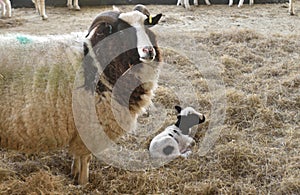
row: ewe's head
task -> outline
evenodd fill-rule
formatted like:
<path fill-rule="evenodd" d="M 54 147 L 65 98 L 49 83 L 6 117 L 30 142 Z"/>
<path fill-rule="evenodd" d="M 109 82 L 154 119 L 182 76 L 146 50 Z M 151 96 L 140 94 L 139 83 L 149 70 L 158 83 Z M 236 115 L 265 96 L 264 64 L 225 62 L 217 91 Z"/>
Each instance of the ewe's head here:
<path fill-rule="evenodd" d="M 179 106 L 175 106 L 176 111 L 177 109 L 178 114 L 177 119 L 178 119 L 175 125 L 181 129 L 183 134 L 187 134 L 189 133 L 189 129 L 194 126 L 203 123 L 205 120 L 205 116 L 202 114 L 198 112 L 193 108 L 191 107 L 187 107 L 183 109 Z"/>
<path fill-rule="evenodd" d="M 147 18 L 144 22 L 144 24 L 149 26 L 153 26 L 158 23 L 158 22 L 162 16 L 162 14 L 157 14 L 157 15 L 153 17 L 150 13 L 146 6 L 145 6 L 141 4 L 137 4 L 134 8 L 135 9 L 132 9 L 140 12 L 147 16 Z"/>
<path fill-rule="evenodd" d="M 105 47 L 105 53 L 101 56 L 103 59 L 103 55 L 107 58 L 107 51 L 114 51 L 112 55 L 116 55 L 127 51 L 126 55 L 131 65 L 134 65 L 141 62 L 150 62 L 157 58 L 156 57 L 158 52 L 156 48 L 156 39 L 154 34 L 148 29 L 151 27 L 158 23 L 158 22 L 162 15 L 155 16 L 155 20 L 150 16 L 146 15 L 150 12 L 144 12 L 144 13 L 137 8 L 137 10 L 121 13 L 117 11 L 110 11 L 99 14 L 94 20 L 89 30 L 88 34 L 86 38 L 91 41 L 93 47 L 97 56 L 100 56 L 96 53 L 104 49 Z M 95 48 L 96 45 L 102 41 L 102 44 L 101 48 Z M 102 40 L 107 40 L 105 45 Z M 147 25 L 151 22 L 149 26 Z"/>

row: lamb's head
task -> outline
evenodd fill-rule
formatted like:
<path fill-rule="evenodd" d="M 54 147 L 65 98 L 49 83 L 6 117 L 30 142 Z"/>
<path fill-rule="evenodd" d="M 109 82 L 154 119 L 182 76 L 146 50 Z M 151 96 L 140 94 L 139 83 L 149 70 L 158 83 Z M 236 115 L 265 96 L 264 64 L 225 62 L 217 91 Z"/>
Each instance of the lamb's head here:
<path fill-rule="evenodd" d="M 175 110 L 176 109 L 178 113 L 177 118 L 178 119 L 175 125 L 180 128 L 183 134 L 188 135 L 189 133 L 189 129 L 194 126 L 202 123 L 205 122 L 205 116 L 202 114 L 198 112 L 193 108 L 191 107 L 187 107 L 183 109 L 179 106 L 175 106 Z"/>

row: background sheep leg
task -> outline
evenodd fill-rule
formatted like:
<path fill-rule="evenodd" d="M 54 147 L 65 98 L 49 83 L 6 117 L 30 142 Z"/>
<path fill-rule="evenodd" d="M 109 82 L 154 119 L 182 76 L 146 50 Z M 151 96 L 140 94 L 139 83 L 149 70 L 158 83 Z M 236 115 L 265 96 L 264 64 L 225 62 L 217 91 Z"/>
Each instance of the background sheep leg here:
<path fill-rule="evenodd" d="M 295 0 L 289 0 L 289 11 L 290 15 L 295 15 L 294 6 Z"/>
<path fill-rule="evenodd" d="M 0 1 L 0 2 L 2 9 L 2 17 L 5 17 L 6 13 L 6 6 L 4 2 L 2 1 Z"/>
<path fill-rule="evenodd" d="M 46 15 L 45 8 L 45 0 L 32 0 L 32 1 L 35 5 L 36 10 L 38 11 L 42 18 L 44 20 L 48 19 L 48 16 Z"/>
<path fill-rule="evenodd" d="M 11 17 L 11 4 L 10 0 L 3 0 L 2 2 L 1 0 L 2 12 L 2 16 L 4 17 L 9 16 L 7 17 Z"/>
<path fill-rule="evenodd" d="M 80 6 L 78 4 L 78 0 L 74 0 L 74 2 L 73 4 L 73 0 L 68 0 L 67 3 L 67 5 L 69 9 L 73 9 L 74 8 L 76 10 L 80 10 Z"/>
<path fill-rule="evenodd" d="M 240 0 L 238 6 L 239 8 L 243 6 L 244 0 Z"/>
<path fill-rule="evenodd" d="M 78 4 L 78 0 L 74 0 L 74 4 L 75 10 L 80 10 L 80 6 Z"/>

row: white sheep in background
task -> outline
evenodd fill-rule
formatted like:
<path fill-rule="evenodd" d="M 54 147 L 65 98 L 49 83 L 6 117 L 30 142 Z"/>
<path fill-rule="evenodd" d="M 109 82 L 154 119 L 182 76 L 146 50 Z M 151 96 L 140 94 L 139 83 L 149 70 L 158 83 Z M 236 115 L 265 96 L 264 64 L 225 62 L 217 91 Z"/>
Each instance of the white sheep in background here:
<path fill-rule="evenodd" d="M 119 125 L 124 123 L 126 127 L 135 127 L 138 115 L 150 104 L 157 83 L 161 58 L 160 51 L 157 45 L 155 35 L 145 24 L 150 18 L 138 11 L 134 11 L 122 13 L 115 11 L 107 11 L 98 15 L 93 22 L 84 41 L 74 35 L 37 37 L 32 36 L 0 35 L 0 138 L 0 147 L 30 153 L 55 150 L 67 147 L 73 155 L 72 174 L 77 180 L 80 185 L 88 183 L 89 163 L 91 159 L 91 151 L 86 147 L 77 131 L 72 110 L 72 93 L 76 72 L 80 66 L 83 74 L 80 80 L 82 93 L 94 94 L 98 120 L 106 134 L 111 140 L 115 140 L 131 129 L 124 128 Z M 130 82 L 119 83 L 120 90 L 113 96 L 112 90 L 119 78 L 130 77 Z M 97 82 L 98 70 L 103 67 L 97 67 L 107 58 L 111 58 Z M 126 115 L 118 121 L 113 112 L 113 106 L 119 109 L 121 114 Z M 82 44 L 85 48 L 80 50 L 79 55 L 70 54 L 70 48 L 77 47 L 82 48 Z M 128 102 L 122 90 L 132 89 Z M 159 20 L 161 14 L 157 17 L 153 17 L 152 25 Z M 126 30 L 130 27 L 139 29 L 132 33 Z M 120 34 L 112 39 L 105 39 L 114 33 Z M 132 49 L 119 52 L 120 46 Z M 130 71 L 135 65 L 139 67 L 138 71 Z M 103 39 L 110 41 L 104 41 L 105 46 L 100 44 Z M 125 109 L 129 111 L 128 114 L 121 111 Z M 76 87 L 73 91 L 80 90 Z M 112 97 L 115 103 L 112 105 Z M 82 114 L 82 109 L 80 115 L 89 116 Z M 105 54 L 101 53 L 105 49 Z M 117 51 L 119 55 L 115 57 Z"/>
<path fill-rule="evenodd" d="M 150 144 L 149 150 L 151 158 L 165 158 L 172 159 L 180 156 L 186 158 L 192 153 L 190 149 L 191 145 L 195 142 L 193 138 L 192 139 L 191 128 L 194 126 L 204 122 L 205 120 L 205 116 L 197 111 L 191 107 L 187 107 L 183 109 L 179 106 L 174 106 L 178 113 L 177 120 L 175 124 L 169 126 L 162 132 L 153 138 Z"/>
<path fill-rule="evenodd" d="M 191 9 L 190 8 L 189 0 L 177 0 L 177 6 L 181 5 L 187 9 Z M 211 5 L 210 1 L 209 0 L 205 0 L 206 5 Z M 198 0 L 194 0 L 194 5 L 197 6 L 198 6 Z"/>
<path fill-rule="evenodd" d="M 239 8 L 243 6 L 244 0 L 239 0 L 238 6 Z M 249 0 L 249 4 L 251 7 L 254 3 L 254 0 Z M 229 0 L 229 6 L 232 6 L 233 4 L 233 0 Z"/>
<path fill-rule="evenodd" d="M 10 0 L 0 0 L 0 4 L 2 9 L 2 17 L 11 17 L 12 13 L 11 7 L 11 3 Z"/>
<path fill-rule="evenodd" d="M 295 15 L 294 5 L 296 0 L 289 0 L 289 11 L 290 15 Z"/>
<path fill-rule="evenodd" d="M 32 1 L 35 5 L 35 7 L 38 12 L 41 16 L 43 20 L 49 19 L 48 18 L 47 14 L 46 16 L 45 4 L 45 0 L 32 0 Z M 76 10 L 80 10 L 80 7 L 78 3 L 78 0 L 74 0 L 74 4 L 73 2 L 72 4 L 73 0 L 67 0 L 67 5 L 69 9 L 73 9 L 74 8 Z"/>

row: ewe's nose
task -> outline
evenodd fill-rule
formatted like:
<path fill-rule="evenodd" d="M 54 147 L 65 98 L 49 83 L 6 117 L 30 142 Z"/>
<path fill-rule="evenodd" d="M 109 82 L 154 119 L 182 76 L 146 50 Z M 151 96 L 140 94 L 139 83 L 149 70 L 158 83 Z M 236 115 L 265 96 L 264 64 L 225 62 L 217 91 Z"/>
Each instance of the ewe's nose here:
<path fill-rule="evenodd" d="M 153 60 L 155 56 L 155 51 L 153 47 L 151 46 L 146 46 L 142 48 L 143 54 L 144 52 L 144 57 L 145 59 L 149 59 Z"/>

